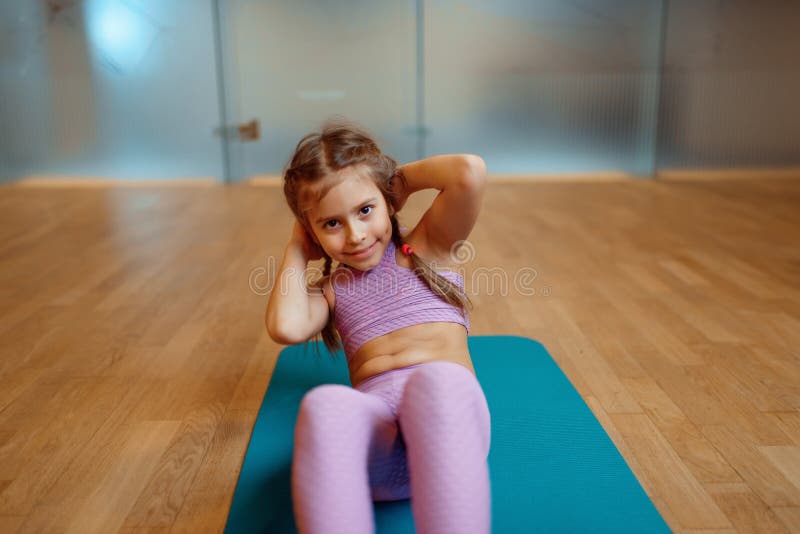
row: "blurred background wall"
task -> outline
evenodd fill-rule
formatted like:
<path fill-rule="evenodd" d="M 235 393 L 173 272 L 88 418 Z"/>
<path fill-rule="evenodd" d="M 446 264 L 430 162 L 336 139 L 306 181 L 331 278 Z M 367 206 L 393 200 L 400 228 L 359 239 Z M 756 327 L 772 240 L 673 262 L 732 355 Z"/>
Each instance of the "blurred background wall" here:
<path fill-rule="evenodd" d="M 260 175 L 279 175 L 298 140 L 331 115 L 342 115 L 371 129 L 386 152 L 403 162 L 441 153 L 470 152 L 483 155 L 492 174 L 622 173 L 643 177 L 668 169 L 786 168 L 800 164 L 800 62 L 800 4 L 791 1 L 695 0 L 492 0 L 323 1 L 315 0 L 6 0 L 0 3 L 0 179 L 6 181 L 31 176 L 66 176 L 152 179 L 203 177 L 234 181 Z"/>

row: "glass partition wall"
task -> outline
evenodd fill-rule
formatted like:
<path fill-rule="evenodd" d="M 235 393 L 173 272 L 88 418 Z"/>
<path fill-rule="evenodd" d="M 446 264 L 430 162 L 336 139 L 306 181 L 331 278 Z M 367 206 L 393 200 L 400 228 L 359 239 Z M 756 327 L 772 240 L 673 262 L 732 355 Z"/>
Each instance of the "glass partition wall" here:
<path fill-rule="evenodd" d="M 313 129 L 327 116 L 339 114 L 365 125 L 379 137 L 383 148 L 402 162 L 440 153 L 469 152 L 480 154 L 494 174 L 571 173 L 617 172 L 640 176 L 653 174 L 655 157 L 655 140 L 662 34 L 662 2 L 654 0 L 593 0 L 589 2 L 506 0 L 489 2 L 445 0 L 368 3 L 352 0 L 332 4 L 315 0 L 231 0 L 220 3 L 226 65 L 226 90 L 232 124 L 241 126 L 256 120 L 261 129 L 260 139 L 229 138 L 228 148 L 237 177 L 279 173 L 300 137 Z"/>
<path fill-rule="evenodd" d="M 36 175 L 125 178 L 213 177 L 225 182 L 280 173 L 300 137 L 336 114 L 355 121 L 373 131 L 384 150 L 402 162 L 451 151 L 481 154 L 493 175 L 616 173 L 645 178 L 662 169 L 789 166 L 800 162 L 800 108 L 795 102 L 800 86 L 796 57 L 800 51 L 800 3 L 700 2 L 693 0 L 434 0 L 325 2 L 321 0 L 7 0 L 0 3 L 0 178 L 7 180 Z"/>
<path fill-rule="evenodd" d="M 87 0 L 83 1 L 4 0 L 0 5 L 0 169 L 1 178 L 10 179 L 40 175 L 125 178 L 223 177 L 223 163 L 220 137 L 213 134 L 219 123 L 213 29 L 213 12 L 210 1 Z"/>

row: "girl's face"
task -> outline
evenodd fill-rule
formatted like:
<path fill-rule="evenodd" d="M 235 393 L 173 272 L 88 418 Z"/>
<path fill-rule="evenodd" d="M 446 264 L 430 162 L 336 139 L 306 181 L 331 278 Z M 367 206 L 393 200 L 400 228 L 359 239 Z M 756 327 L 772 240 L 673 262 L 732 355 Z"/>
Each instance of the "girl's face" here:
<path fill-rule="evenodd" d="M 371 179 L 346 170 L 347 174 L 341 182 L 330 189 L 319 201 L 313 204 L 306 214 L 308 222 L 313 231 L 315 240 L 332 259 L 363 271 L 371 269 L 380 263 L 391 236 L 392 230 L 390 218 L 391 213 L 380 190 Z"/>

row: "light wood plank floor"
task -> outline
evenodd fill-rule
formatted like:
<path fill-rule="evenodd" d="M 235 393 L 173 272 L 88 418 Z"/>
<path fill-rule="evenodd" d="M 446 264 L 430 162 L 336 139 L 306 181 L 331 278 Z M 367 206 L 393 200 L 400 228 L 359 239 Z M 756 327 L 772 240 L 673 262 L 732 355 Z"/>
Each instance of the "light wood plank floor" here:
<path fill-rule="evenodd" d="M 201 185 L 196 187 L 0 187 L 0 532 L 222 531 L 254 421 L 281 347 L 270 341 L 263 328 L 266 285 L 292 226 L 279 187 Z M 510 277 L 505 296 L 498 283 L 467 286 L 476 307 L 472 317 L 473 334 L 511 334 L 541 340 L 594 412 L 674 532 L 800 532 L 800 179 L 744 179 L 731 181 L 491 184 L 471 242 L 476 256 L 467 270 L 500 268 Z M 412 196 L 401 221 L 412 225 L 432 198 L 428 191 Z"/>

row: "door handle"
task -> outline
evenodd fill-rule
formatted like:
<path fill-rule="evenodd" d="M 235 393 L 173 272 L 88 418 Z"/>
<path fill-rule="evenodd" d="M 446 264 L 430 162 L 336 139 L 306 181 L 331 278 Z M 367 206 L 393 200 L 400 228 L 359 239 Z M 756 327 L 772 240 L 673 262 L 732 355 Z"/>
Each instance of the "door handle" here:
<path fill-rule="evenodd" d="M 257 140 L 260 136 L 260 125 L 258 119 L 254 119 L 248 122 L 238 125 L 238 136 L 239 140 L 244 142 Z"/>
<path fill-rule="evenodd" d="M 228 141 L 237 140 L 245 142 L 257 140 L 260 136 L 260 124 L 257 118 L 248 122 L 237 125 L 222 126 L 215 128 L 213 134 L 219 136 Z"/>

